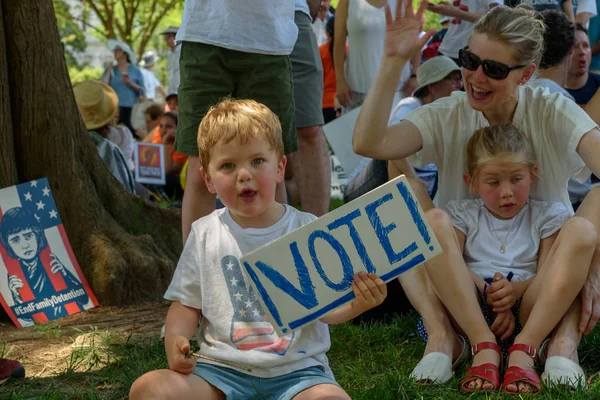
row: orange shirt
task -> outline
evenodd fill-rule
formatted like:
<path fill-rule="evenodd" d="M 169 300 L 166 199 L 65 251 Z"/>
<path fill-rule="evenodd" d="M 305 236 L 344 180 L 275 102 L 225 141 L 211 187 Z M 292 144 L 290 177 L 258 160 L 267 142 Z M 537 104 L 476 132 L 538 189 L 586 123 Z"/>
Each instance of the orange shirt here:
<path fill-rule="evenodd" d="M 323 67 L 323 77 L 324 87 L 322 105 L 322 109 L 335 108 L 334 101 L 336 94 L 336 74 L 335 72 L 333 58 L 330 51 L 330 42 L 320 45 L 319 50 Z M 349 47 L 346 44 L 346 53 Z"/>
<path fill-rule="evenodd" d="M 186 154 L 181 153 L 174 151 L 174 150 L 171 144 L 171 146 L 170 153 L 172 161 L 175 163 L 183 165 L 187 161 L 188 157 Z M 161 144 L 162 140 L 160 136 L 160 133 L 158 129 L 155 129 L 153 134 L 152 135 L 151 143 L 157 144 Z"/>

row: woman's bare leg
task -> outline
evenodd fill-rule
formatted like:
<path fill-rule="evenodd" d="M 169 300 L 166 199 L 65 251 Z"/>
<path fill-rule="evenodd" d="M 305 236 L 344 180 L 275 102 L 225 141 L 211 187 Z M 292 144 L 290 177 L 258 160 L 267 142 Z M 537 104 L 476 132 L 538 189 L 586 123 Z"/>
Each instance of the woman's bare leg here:
<path fill-rule="evenodd" d="M 583 308 L 582 303 L 590 306 L 590 301 L 584 301 L 584 297 L 598 299 L 599 293 L 594 293 L 593 289 L 599 279 L 600 263 L 600 244 L 597 246 L 589 268 L 588 277 L 581 294 L 580 299 L 576 300 L 569 309 L 555 330 L 549 344 L 547 357 L 558 356 L 566 357 L 578 363 L 579 361 L 577 352 L 577 348 L 583 334 L 589 334 L 594 323 L 585 323 L 590 319 L 596 322 L 600 316 L 600 305 L 597 299 L 594 307 L 589 307 Z M 577 211 L 575 215 L 584 218 L 593 224 L 596 228 L 596 232 L 600 233 L 600 186 L 590 191 Z M 579 265 L 571 264 L 572 267 L 579 267 Z M 580 324 L 583 319 L 584 323 Z"/>
<path fill-rule="evenodd" d="M 565 223 L 543 264 L 538 268 L 539 272 L 525 293 L 521 302 L 520 317 L 523 329 L 515 339 L 515 343 L 522 343 L 538 349 L 543 341 L 559 323 L 577 297 L 587 277 L 590 263 L 598 240 L 596 230 L 590 222 L 580 217 L 574 217 Z M 514 352 L 508 360 L 508 366 L 517 366 L 527 369 L 533 369 L 533 360 L 525 352 Z M 522 383 L 516 385 L 509 385 L 506 391 L 517 392 L 526 392 L 531 391 L 529 385 Z"/>
<path fill-rule="evenodd" d="M 482 313 L 474 288 L 473 280 L 465 263 L 450 217 L 442 210 L 434 209 L 426 212 L 427 219 L 439 242 L 444 252 L 426 263 L 427 273 L 440 299 L 450 314 L 467 335 L 471 343 L 490 342 L 496 343 L 496 338 L 489 328 Z M 486 363 L 492 363 L 497 365 L 501 362 L 499 356 L 494 350 L 483 350 L 473 357 L 473 365 L 480 365 Z M 475 378 L 471 383 L 471 387 L 481 387 L 481 380 Z M 491 388 L 490 382 L 483 382 L 483 389 Z"/>

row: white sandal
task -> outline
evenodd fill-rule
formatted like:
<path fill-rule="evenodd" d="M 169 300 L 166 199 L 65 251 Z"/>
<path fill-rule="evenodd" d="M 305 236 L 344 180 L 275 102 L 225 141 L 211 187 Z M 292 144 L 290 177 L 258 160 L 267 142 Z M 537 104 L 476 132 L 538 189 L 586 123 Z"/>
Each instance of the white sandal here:
<path fill-rule="evenodd" d="M 544 382 L 549 385 L 554 385 L 569 386 L 571 389 L 576 390 L 580 388 L 587 389 L 587 384 L 584 371 L 579 364 L 566 357 L 560 356 L 553 356 L 548 358 L 547 358 L 544 370 L 541 377 Z"/>
<path fill-rule="evenodd" d="M 546 339 L 540 347 L 539 356 L 540 364 L 545 366 L 544 371 L 541 376 L 542 380 L 548 385 L 569 386 L 571 389 L 576 390 L 580 388 L 587 389 L 587 384 L 585 374 L 581 366 L 569 358 L 561 356 L 554 356 L 547 358 L 547 349 L 550 339 Z"/>
<path fill-rule="evenodd" d="M 461 353 L 453 364 L 451 357 L 441 352 L 433 352 L 424 356 L 410 374 L 409 377 L 421 384 L 442 384 L 446 383 L 452 379 L 454 375 L 454 370 L 461 364 L 468 359 L 469 355 L 468 347 L 466 338 L 461 335 L 457 336 L 462 340 L 463 346 Z"/>

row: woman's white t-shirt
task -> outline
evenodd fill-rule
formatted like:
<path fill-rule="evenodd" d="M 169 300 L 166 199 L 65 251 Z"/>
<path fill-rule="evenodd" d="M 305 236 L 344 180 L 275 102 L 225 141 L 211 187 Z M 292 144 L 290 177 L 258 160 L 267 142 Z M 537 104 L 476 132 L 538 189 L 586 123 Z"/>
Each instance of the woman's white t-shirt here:
<path fill-rule="evenodd" d="M 294 21 L 295 1 L 237 0 L 185 0 L 182 23 L 176 38 L 177 42 L 183 41 L 198 42 L 243 52 L 273 55 L 290 55 L 298 35 L 298 29 Z"/>
<path fill-rule="evenodd" d="M 567 189 L 567 183 L 571 176 L 582 182 L 589 176 L 590 172 L 576 151 L 578 145 L 583 135 L 597 126 L 591 118 L 575 103 L 558 93 L 550 94 L 545 88 L 534 88 L 519 86 L 519 99 L 512 123 L 531 140 L 539 170 L 539 176 L 534 181 L 531 193 L 531 198 L 550 202 L 554 201 L 563 203 L 568 210 L 572 211 Z M 423 143 L 422 150 L 408 159 L 416 166 L 423 166 L 433 162 L 438 166 L 439 184 L 435 202 L 438 207 L 444 207 L 449 201 L 470 198 L 468 187 L 463 183 L 463 174 L 467 172 L 466 165 L 466 145 L 469 139 L 476 130 L 490 125 L 483 113 L 472 109 L 464 92 L 455 92 L 450 96 L 421 107 L 406 116 L 404 119 L 414 124 L 421 134 Z"/>

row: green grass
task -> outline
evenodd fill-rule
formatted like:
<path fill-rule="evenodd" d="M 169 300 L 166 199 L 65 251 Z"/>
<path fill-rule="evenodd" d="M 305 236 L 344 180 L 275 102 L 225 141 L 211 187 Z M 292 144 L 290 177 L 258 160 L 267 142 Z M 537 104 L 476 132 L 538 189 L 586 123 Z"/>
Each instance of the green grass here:
<path fill-rule="evenodd" d="M 463 395 L 458 392 L 458 378 L 444 386 L 417 386 L 406 377 L 422 355 L 424 345 L 415 333 L 416 317 L 415 313 L 395 319 L 390 325 L 376 324 L 365 326 L 347 324 L 331 327 L 332 347 L 328 357 L 337 380 L 353 399 L 514 399 L 518 397 L 495 393 L 484 395 Z M 126 399 L 130 386 L 137 377 L 150 370 L 167 367 L 162 341 L 157 338 L 143 340 L 130 336 L 98 331 L 92 328 L 88 333 L 88 340 L 76 348 L 63 373 L 53 378 L 34 378 L 19 382 L 8 382 L 0 387 L 0 399 Z M 580 349 L 582 363 L 588 376 L 600 370 L 600 333 L 596 333 L 584 340 Z M 538 399 L 600 399 L 600 381 L 591 383 L 589 391 L 569 392 L 561 389 L 549 388 Z M 456 374 L 460 377 L 467 366 L 463 366 Z"/>

